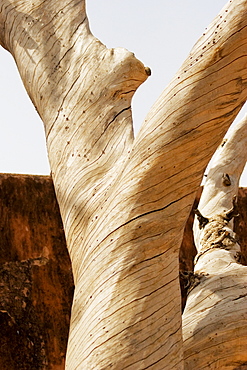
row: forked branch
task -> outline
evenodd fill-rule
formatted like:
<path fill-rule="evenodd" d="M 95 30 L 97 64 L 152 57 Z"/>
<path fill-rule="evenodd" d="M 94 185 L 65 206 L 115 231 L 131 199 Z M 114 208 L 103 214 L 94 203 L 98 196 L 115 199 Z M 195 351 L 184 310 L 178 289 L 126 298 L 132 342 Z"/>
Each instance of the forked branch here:
<path fill-rule="evenodd" d="M 67 369 L 81 368 L 85 369 L 108 368 L 116 369 L 169 368 L 183 369 L 180 300 L 178 276 L 178 253 L 184 226 L 204 169 L 209 159 L 245 101 L 247 96 L 247 2 L 243 0 L 230 0 L 195 46 L 170 84 L 152 108 L 135 141 L 133 137 L 131 110 L 131 99 L 136 89 L 148 76 L 149 70 L 130 53 L 123 49 L 108 49 L 91 34 L 85 12 L 85 2 L 76 0 L 37 0 L 30 2 L 19 0 L 1 0 L 0 41 L 14 56 L 25 86 L 44 123 L 53 179 L 62 217 L 76 285 L 73 307 L 67 358 Z"/>

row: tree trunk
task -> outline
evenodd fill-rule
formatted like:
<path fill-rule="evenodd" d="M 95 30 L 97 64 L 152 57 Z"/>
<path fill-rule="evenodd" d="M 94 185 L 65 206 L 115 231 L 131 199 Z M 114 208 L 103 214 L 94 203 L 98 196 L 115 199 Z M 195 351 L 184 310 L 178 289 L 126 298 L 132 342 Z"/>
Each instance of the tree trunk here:
<path fill-rule="evenodd" d="M 178 274 L 178 254 L 184 227 L 206 164 L 246 99 L 247 55 L 246 0 L 229 1 L 198 42 L 170 84 L 152 108 L 135 140 L 133 136 L 131 113 L 131 99 L 135 91 L 151 72 L 131 54 L 124 49 L 108 49 L 91 34 L 86 16 L 84 1 L 72 0 L 23 2 L 19 0 L 2 0 L 0 42 L 14 57 L 26 88 L 44 123 L 49 157 L 55 189 L 63 222 L 75 280 L 75 289 L 67 357 L 67 369 L 182 369 L 183 359 L 180 298 Z"/>
<path fill-rule="evenodd" d="M 0 174 L 0 285 L 1 289 L 0 312 L 1 327 L 0 348 L 0 370 L 64 370 L 64 366 L 69 324 L 69 314 L 72 301 L 73 284 L 70 261 L 68 257 L 59 211 L 56 201 L 50 176 L 44 176 Z M 191 212 L 190 218 L 187 222 L 180 252 L 180 266 L 183 306 L 186 301 L 186 292 L 189 288 L 188 277 L 192 277 L 193 263 L 195 255 L 195 247 L 193 243 L 192 226 L 195 212 Z M 241 188 L 238 194 L 238 205 L 239 217 L 235 218 L 234 227 L 243 243 L 247 238 L 247 189 Z M 246 246 L 241 243 L 242 255 L 246 265 L 247 257 Z M 197 195 L 196 204 L 199 200 Z"/>
<path fill-rule="evenodd" d="M 233 223 L 232 218 L 238 215 L 236 201 L 239 178 L 245 165 L 247 157 L 246 147 L 247 143 L 246 129 L 247 125 L 247 116 L 231 130 L 223 141 L 213 158 L 201 198 L 199 204 L 198 216 L 194 225 L 194 236 L 198 254 L 195 258 L 195 273 L 183 316 L 184 353 L 185 369 L 238 369 L 247 367 L 247 339 L 246 335 L 247 329 L 247 267 L 241 264 L 240 248 L 236 235 L 233 231 Z"/>

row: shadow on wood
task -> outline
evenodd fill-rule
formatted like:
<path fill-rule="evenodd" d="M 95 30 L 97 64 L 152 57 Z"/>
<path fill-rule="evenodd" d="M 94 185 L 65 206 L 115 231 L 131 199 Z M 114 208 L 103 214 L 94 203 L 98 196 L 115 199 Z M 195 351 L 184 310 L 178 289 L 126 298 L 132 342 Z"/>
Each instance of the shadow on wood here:
<path fill-rule="evenodd" d="M 70 312 L 74 288 L 70 260 L 67 252 L 62 223 L 53 187 L 51 178 L 47 176 L 0 174 L 0 323 L 1 327 L 0 346 L 0 370 L 31 370 L 36 369 L 63 370 L 64 365 L 69 326 Z M 196 253 L 192 233 L 193 213 L 191 213 L 186 226 L 184 238 L 180 253 L 180 271 L 184 274 L 193 272 L 193 260 Z M 243 263 L 247 263 L 247 251 L 246 247 L 247 237 L 246 229 L 247 211 L 247 189 L 240 188 L 238 206 L 240 216 L 235 219 L 235 227 L 243 247 L 242 254 Z M 181 283 L 182 305 L 186 303 L 186 288 Z M 199 200 L 199 192 L 195 203 Z"/>

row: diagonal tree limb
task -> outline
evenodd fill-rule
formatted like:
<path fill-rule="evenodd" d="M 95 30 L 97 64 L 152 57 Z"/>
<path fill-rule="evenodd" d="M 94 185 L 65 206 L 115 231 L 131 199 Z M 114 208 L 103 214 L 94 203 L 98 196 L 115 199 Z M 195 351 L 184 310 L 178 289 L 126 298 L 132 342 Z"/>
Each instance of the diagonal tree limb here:
<path fill-rule="evenodd" d="M 86 15 L 84 1 L 47 1 L 23 2 L 19 0 L 2 0 L 0 20 L 1 24 L 0 42 L 14 56 L 25 86 L 44 123 L 47 140 L 47 145 L 54 183 L 63 221 L 76 284 L 67 359 L 67 369 L 79 367 L 86 369 L 111 367 L 118 369 L 156 367 L 182 369 L 182 348 L 180 299 L 178 277 L 178 253 L 184 225 L 206 164 L 247 97 L 247 39 L 246 0 L 229 1 L 195 46 L 179 71 L 150 112 L 134 142 L 130 107 L 132 94 L 147 77 L 148 71 L 132 54 L 123 49 L 107 49 L 90 32 Z"/>

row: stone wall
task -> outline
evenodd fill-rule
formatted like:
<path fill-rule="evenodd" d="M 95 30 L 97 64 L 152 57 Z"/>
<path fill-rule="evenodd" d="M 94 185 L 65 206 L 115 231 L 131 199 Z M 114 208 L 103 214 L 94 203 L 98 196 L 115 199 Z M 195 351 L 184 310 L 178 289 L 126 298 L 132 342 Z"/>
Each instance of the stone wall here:
<path fill-rule="evenodd" d="M 73 293 L 73 282 L 70 262 L 66 247 L 63 229 L 51 179 L 45 176 L 31 176 L 2 174 L 0 178 L 0 326 L 1 330 L 0 341 L 0 370 L 34 370 L 49 369 L 60 370 L 64 369 L 64 362 L 69 325 L 70 311 Z"/>
<path fill-rule="evenodd" d="M 46 176 L 0 174 L 0 325 L 1 329 L 0 344 L 0 370 L 60 370 L 64 369 L 64 365 L 69 325 L 70 311 L 74 288 L 70 262 L 66 247 L 62 224 L 55 196 L 51 178 Z M 193 259 L 195 255 L 192 233 L 193 214 L 191 214 L 185 229 L 185 236 L 181 247 L 180 260 L 182 301 L 184 306 L 186 299 L 186 283 L 183 277 L 192 273 L 193 269 Z M 247 236 L 246 228 L 247 214 L 247 190 L 242 188 L 239 192 L 239 211 L 240 215 L 235 221 L 236 226 L 242 245 L 247 246 Z M 247 261 L 246 247 L 243 250 L 243 263 Z"/>

